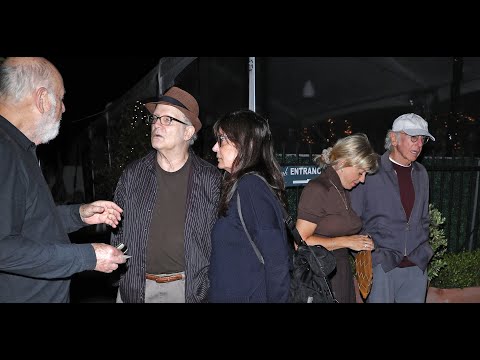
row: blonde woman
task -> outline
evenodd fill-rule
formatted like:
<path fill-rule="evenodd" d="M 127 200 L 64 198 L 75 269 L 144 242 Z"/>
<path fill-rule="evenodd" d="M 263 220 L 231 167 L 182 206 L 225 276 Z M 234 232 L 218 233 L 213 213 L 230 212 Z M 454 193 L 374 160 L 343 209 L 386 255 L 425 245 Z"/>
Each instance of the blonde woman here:
<path fill-rule="evenodd" d="M 337 263 L 336 269 L 329 276 L 336 299 L 341 303 L 348 303 L 355 302 L 355 292 L 352 271 L 349 259 L 349 251 L 374 250 L 373 240 L 368 237 L 357 233 L 362 229 L 362 221 L 352 209 L 349 191 L 360 183 L 365 182 L 367 174 L 374 173 L 378 167 L 378 156 L 374 151 L 366 135 L 357 133 L 338 140 L 333 147 L 326 149 L 315 160 L 322 169 L 322 173 L 316 178 L 311 180 L 303 189 L 299 203 L 296 226 L 303 239 L 310 245 L 321 245 L 333 252 Z"/>

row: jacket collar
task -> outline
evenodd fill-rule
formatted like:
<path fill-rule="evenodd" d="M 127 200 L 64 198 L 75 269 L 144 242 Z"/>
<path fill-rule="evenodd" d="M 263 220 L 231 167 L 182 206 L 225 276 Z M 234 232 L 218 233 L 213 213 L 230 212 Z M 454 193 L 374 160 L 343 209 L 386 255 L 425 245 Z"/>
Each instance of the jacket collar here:
<path fill-rule="evenodd" d="M 329 165 L 324 170 L 329 180 L 339 189 L 343 189 L 343 185 L 342 185 L 339 177 L 337 173 L 333 167 Z M 329 184 L 331 188 L 331 186 L 333 185 Z"/>
<path fill-rule="evenodd" d="M 0 130 L 2 130 L 12 139 L 16 142 L 23 148 L 27 151 L 33 148 L 34 150 L 37 146 L 31 141 L 16 127 L 5 118 L 0 115 Z"/>
<path fill-rule="evenodd" d="M 386 151 L 381 157 L 381 164 L 383 168 L 387 171 L 394 171 L 393 164 L 391 160 L 389 159 L 391 151 Z M 418 170 L 418 165 L 416 161 L 413 161 L 411 165 L 411 168 L 417 170 Z"/>
<path fill-rule="evenodd" d="M 145 162 L 147 166 L 150 171 L 155 172 L 157 150 L 151 150 L 144 158 Z M 189 150 L 189 157 L 191 157 L 191 166 L 196 167 L 199 165 L 199 161 L 197 157 L 191 148 Z"/>

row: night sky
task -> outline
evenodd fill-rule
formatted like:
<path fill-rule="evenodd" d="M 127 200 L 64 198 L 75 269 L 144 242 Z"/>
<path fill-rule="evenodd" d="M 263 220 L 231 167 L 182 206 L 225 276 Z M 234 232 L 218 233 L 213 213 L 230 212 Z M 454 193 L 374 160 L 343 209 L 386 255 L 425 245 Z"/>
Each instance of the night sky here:
<path fill-rule="evenodd" d="M 64 100 L 66 110 L 62 117 L 59 135 L 53 140 L 39 148 L 40 155 L 50 157 L 57 152 L 67 148 L 83 129 L 87 128 L 90 122 L 95 120 L 94 114 L 101 113 L 109 102 L 116 100 L 128 91 L 158 64 L 160 57 L 156 56 L 49 56 L 45 57 L 55 65 L 62 75 L 66 92 Z"/>
<path fill-rule="evenodd" d="M 75 148 L 71 145 L 77 141 L 79 136 L 97 117 L 92 115 L 100 113 L 104 110 L 108 102 L 115 101 L 128 91 L 136 84 L 158 64 L 160 57 L 122 56 L 113 57 L 99 56 L 80 57 L 68 56 L 47 56 L 46 58 L 55 65 L 62 75 L 66 92 L 64 100 L 66 110 L 62 117 L 59 135 L 47 144 L 38 147 L 37 154 L 44 164 L 51 162 L 55 163 L 57 157 L 60 153 L 64 162 L 72 162 L 71 155 L 67 155 Z"/>
<path fill-rule="evenodd" d="M 53 63 L 59 70 L 63 77 L 66 91 L 65 101 L 66 111 L 63 116 L 65 123 L 75 122 L 89 116 L 102 111 L 108 102 L 116 100 L 131 88 L 147 74 L 159 62 L 160 57 L 149 56 L 145 57 L 139 56 L 112 56 L 108 57 L 102 56 L 76 57 L 68 56 L 51 56 L 46 58 Z"/>

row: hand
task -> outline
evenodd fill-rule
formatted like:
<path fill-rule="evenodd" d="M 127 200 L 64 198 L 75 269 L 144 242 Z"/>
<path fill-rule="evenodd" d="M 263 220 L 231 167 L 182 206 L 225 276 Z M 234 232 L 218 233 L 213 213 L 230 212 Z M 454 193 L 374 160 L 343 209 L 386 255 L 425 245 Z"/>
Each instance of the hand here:
<path fill-rule="evenodd" d="M 118 264 L 126 263 L 126 259 L 123 253 L 118 249 L 110 245 L 102 243 L 92 243 L 93 248 L 94 248 L 97 260 L 95 269 L 94 270 L 106 273 L 110 273 L 118 268 Z"/>
<path fill-rule="evenodd" d="M 102 200 L 98 200 L 89 204 L 84 204 L 80 206 L 80 216 L 83 222 L 89 225 L 104 223 L 111 226 L 111 227 L 116 228 L 118 224 L 121 219 L 121 214 L 123 211 L 118 205 L 113 202 L 109 201 Z"/>
<path fill-rule="evenodd" d="M 351 244 L 350 249 L 357 251 L 367 250 L 371 251 L 375 249 L 374 243 L 372 239 L 369 235 L 353 235 L 349 237 L 353 240 Z"/>

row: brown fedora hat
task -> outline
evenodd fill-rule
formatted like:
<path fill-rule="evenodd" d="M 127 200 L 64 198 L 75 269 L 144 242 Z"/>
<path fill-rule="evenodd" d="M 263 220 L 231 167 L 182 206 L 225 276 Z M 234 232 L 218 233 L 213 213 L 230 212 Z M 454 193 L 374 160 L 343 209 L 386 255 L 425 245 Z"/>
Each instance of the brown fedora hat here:
<path fill-rule="evenodd" d="M 153 114 L 155 110 L 157 104 L 164 104 L 168 105 L 173 106 L 182 112 L 192 124 L 197 132 L 202 128 L 202 124 L 198 117 L 199 113 L 199 108 L 198 104 L 196 100 L 192 95 L 185 91 L 177 87 L 174 86 L 169 89 L 163 95 L 156 99 L 146 102 L 145 105 L 149 112 Z"/>

